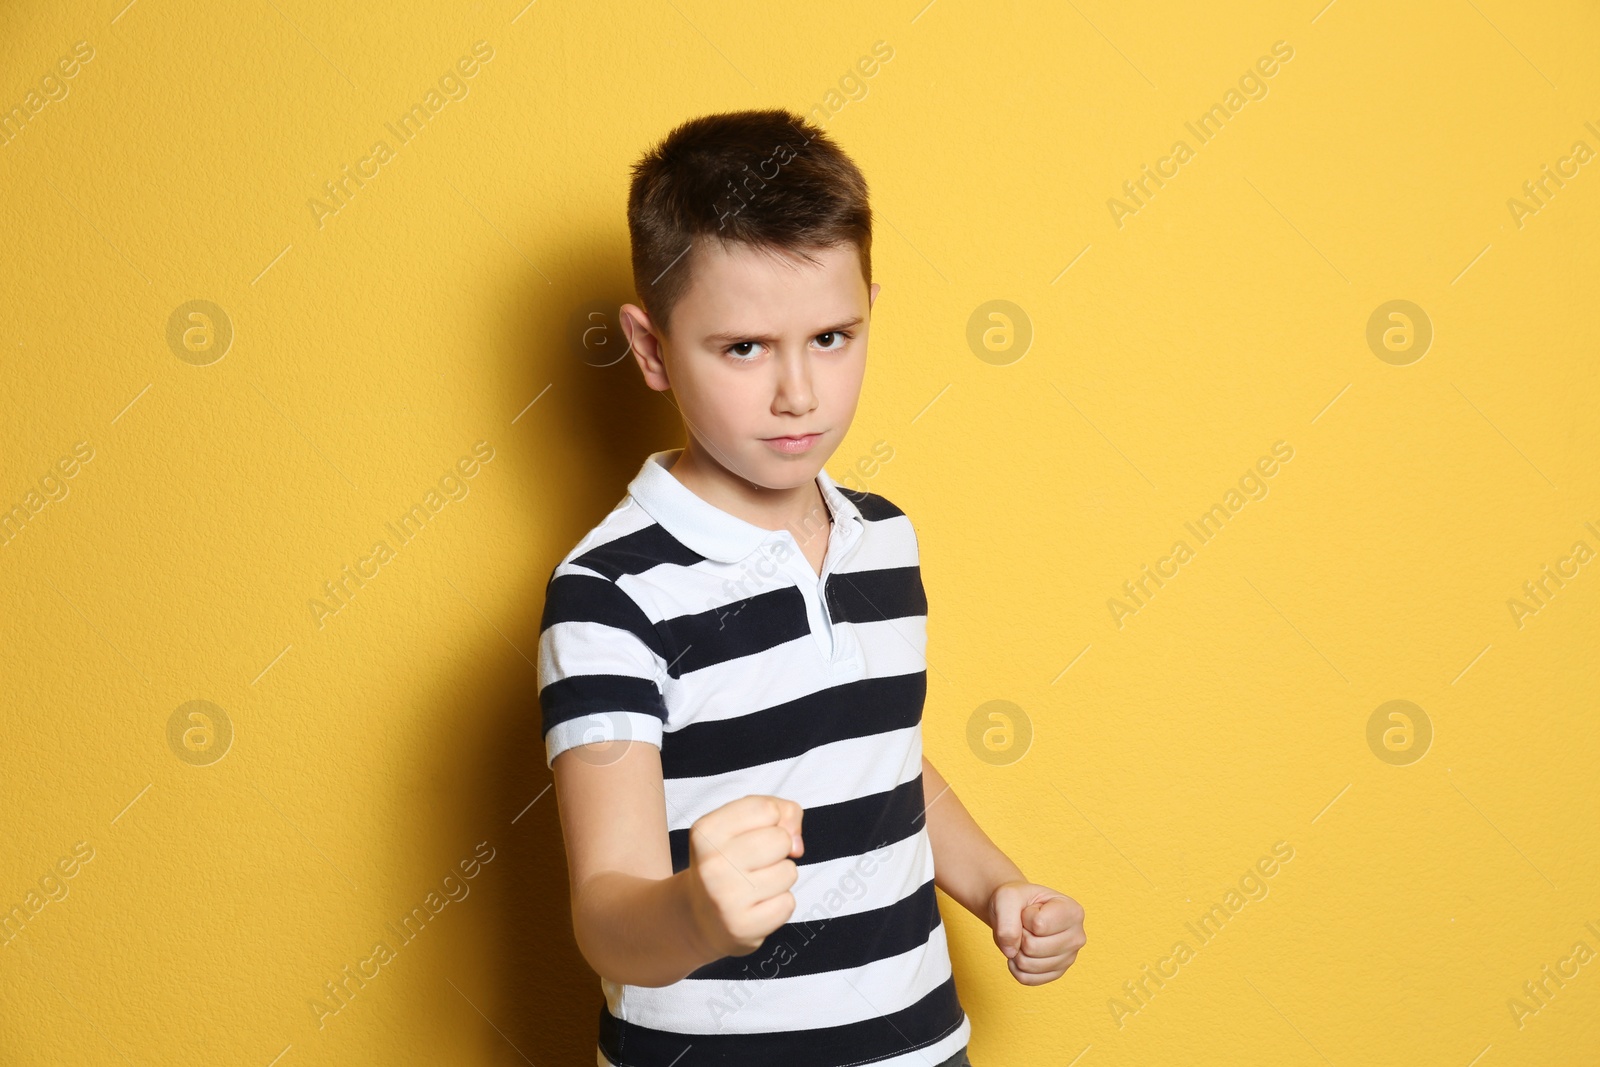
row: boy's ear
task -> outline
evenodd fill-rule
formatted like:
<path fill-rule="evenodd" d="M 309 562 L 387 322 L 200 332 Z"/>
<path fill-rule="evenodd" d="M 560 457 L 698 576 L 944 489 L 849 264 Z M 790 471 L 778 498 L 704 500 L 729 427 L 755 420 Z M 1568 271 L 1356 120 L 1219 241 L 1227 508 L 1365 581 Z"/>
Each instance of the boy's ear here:
<path fill-rule="evenodd" d="M 880 290 L 880 283 L 874 283 L 870 286 L 869 293 L 869 310 L 875 302 L 877 296 Z"/>
<path fill-rule="evenodd" d="M 646 383 L 651 389 L 664 392 L 670 389 L 664 356 L 664 346 L 647 312 L 634 304 L 625 304 L 620 307 L 618 316 L 630 350 L 634 355 Z"/>

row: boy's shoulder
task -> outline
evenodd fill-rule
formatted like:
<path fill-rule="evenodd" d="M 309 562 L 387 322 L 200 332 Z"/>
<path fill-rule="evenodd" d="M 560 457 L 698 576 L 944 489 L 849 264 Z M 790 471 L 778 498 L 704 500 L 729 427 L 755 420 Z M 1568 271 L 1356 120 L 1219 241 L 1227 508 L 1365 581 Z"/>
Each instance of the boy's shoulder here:
<path fill-rule="evenodd" d="M 909 522 L 909 516 L 897 505 L 884 495 L 864 490 L 853 489 L 842 484 L 834 483 L 838 491 L 853 502 L 866 521 L 880 521 L 905 516 Z"/>
<path fill-rule="evenodd" d="M 657 534 L 665 532 L 628 492 L 599 522 L 592 527 L 561 557 L 552 570 L 551 577 L 579 570 L 596 573 L 614 582 L 622 575 L 641 569 L 642 557 L 654 555 L 662 550 Z"/>
<path fill-rule="evenodd" d="M 651 547 L 661 529 L 630 495 L 625 496 L 569 550 L 555 563 L 547 579 L 540 629 L 541 635 L 559 621 L 599 621 L 631 630 L 644 639 L 650 627 L 649 620 L 621 577 L 651 569 L 660 550 Z"/>
<path fill-rule="evenodd" d="M 913 566 L 920 569 L 920 539 L 914 522 L 904 509 L 886 495 L 862 489 L 857 489 L 834 483 L 834 487 L 853 504 L 861 516 L 874 541 L 882 545 L 882 551 L 873 555 L 886 566 Z"/>

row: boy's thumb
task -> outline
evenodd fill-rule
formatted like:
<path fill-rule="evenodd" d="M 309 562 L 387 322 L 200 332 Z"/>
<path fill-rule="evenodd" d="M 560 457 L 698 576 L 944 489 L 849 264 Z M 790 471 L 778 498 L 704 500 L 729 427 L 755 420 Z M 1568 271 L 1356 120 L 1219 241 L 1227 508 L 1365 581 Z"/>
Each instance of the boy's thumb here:
<path fill-rule="evenodd" d="M 780 807 L 779 824 L 790 833 L 794 850 L 799 851 L 803 846 L 802 827 L 803 809 L 797 802 L 782 798 L 778 798 Z"/>
<path fill-rule="evenodd" d="M 1021 928 L 1020 909 L 1015 906 L 1012 891 L 1007 887 L 1003 887 L 995 894 L 994 907 L 995 922 L 993 927 L 995 943 L 1009 959 L 1014 957 L 1020 946 Z"/>

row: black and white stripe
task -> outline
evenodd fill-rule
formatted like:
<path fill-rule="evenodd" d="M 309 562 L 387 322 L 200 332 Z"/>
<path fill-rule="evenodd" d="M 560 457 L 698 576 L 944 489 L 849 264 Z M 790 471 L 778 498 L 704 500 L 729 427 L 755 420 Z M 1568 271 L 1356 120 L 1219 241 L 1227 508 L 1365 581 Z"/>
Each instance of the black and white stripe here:
<path fill-rule="evenodd" d="M 688 866 L 688 829 L 700 816 L 747 794 L 773 794 L 801 804 L 805 839 L 791 919 L 751 954 L 715 960 L 666 988 L 621 985 L 605 980 L 597 1064 L 636 1067 L 758 1064 L 776 1067 L 914 1066 L 937 1064 L 966 1044 L 971 1027 L 957 997 L 933 882 L 934 866 L 923 813 L 921 717 L 926 688 L 926 605 L 914 528 L 903 512 L 881 495 L 840 489 L 824 471 L 817 478 L 835 522 L 821 580 L 786 531 L 763 531 L 701 501 L 657 463 L 672 453 L 655 453 L 630 485 L 630 494 L 557 565 L 548 584 L 539 648 L 540 697 L 547 761 L 582 741 L 624 736 L 660 746 L 673 871 Z"/>

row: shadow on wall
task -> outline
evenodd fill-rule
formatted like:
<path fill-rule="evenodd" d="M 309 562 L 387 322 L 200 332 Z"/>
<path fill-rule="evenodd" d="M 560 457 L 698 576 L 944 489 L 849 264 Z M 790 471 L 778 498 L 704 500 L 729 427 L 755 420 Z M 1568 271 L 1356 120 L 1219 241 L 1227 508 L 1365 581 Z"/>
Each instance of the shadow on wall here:
<path fill-rule="evenodd" d="M 647 453 L 682 443 L 682 424 L 672 400 L 647 388 L 618 328 L 616 308 L 635 299 L 626 271 L 602 271 L 566 290 L 569 295 L 546 298 L 551 288 L 536 274 L 527 280 L 529 315 L 512 350 L 518 364 L 505 375 L 529 400 L 551 387 L 512 427 L 507 451 L 527 457 L 523 513 L 540 555 L 523 566 L 529 584 L 517 601 L 524 611 L 505 630 L 521 654 L 495 636 L 486 660 L 496 672 L 468 685 L 481 686 L 490 714 L 481 759 L 474 768 L 450 768 L 444 780 L 481 781 L 463 807 L 483 806 L 465 821 L 498 826 L 505 843 L 492 914 L 481 931 L 486 941 L 476 955 L 494 969 L 495 1004 L 484 1004 L 486 1048 L 500 1048 L 495 1064 L 593 1064 L 602 996 L 599 978 L 579 953 L 572 934 L 566 859 L 552 774 L 545 764 L 535 665 L 546 578 L 560 558 L 619 502 Z"/>

